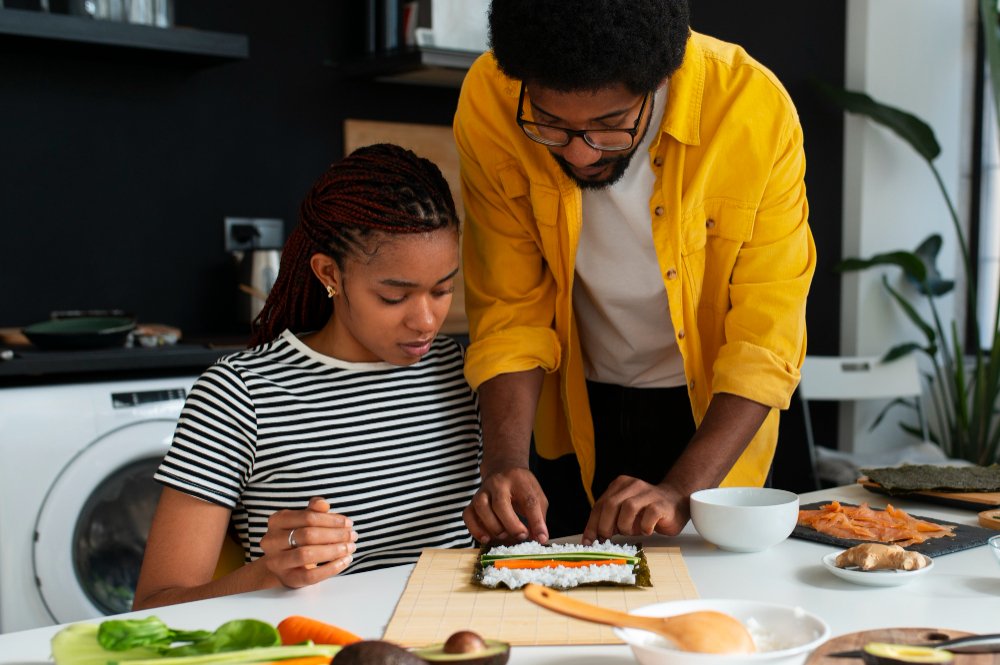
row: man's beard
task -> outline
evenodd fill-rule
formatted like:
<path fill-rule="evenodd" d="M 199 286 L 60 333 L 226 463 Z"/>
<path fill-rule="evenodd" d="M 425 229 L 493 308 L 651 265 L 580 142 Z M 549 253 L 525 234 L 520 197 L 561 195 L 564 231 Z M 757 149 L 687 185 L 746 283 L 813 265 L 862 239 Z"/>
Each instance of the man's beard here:
<path fill-rule="evenodd" d="M 580 188 L 596 190 L 609 187 L 621 180 L 636 153 L 635 148 L 628 153 L 612 157 L 606 157 L 587 167 L 612 165 L 610 173 L 606 176 L 596 180 L 579 178 L 574 172 L 570 163 L 560 156 L 550 152 L 553 158 L 568 177 L 572 179 Z"/>
<path fill-rule="evenodd" d="M 632 148 L 623 154 L 608 157 L 604 157 L 587 167 L 611 165 L 610 174 L 600 179 L 593 180 L 589 179 L 582 179 L 574 174 L 571 166 L 568 161 L 550 151 L 551 155 L 566 175 L 574 181 L 580 188 L 594 190 L 610 187 L 621 180 L 650 128 L 654 110 L 655 96 L 650 100 L 649 109 L 649 119 L 641 134 L 635 137 Z"/>

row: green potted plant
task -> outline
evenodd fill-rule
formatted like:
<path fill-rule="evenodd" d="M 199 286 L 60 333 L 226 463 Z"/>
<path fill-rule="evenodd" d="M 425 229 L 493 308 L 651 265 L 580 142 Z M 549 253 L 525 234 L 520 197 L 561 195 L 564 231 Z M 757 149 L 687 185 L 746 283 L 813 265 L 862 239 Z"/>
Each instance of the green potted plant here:
<path fill-rule="evenodd" d="M 1000 462 L 1000 420 L 997 416 L 1000 396 L 1000 335 L 996 334 L 1000 321 L 1000 306 L 993 322 L 993 338 L 990 348 L 980 348 L 978 334 L 964 335 L 964 327 L 951 320 L 946 324 L 937 308 L 936 299 L 954 290 L 954 281 L 943 279 L 936 268 L 936 258 L 944 242 L 940 234 L 932 234 L 913 251 L 895 251 L 864 258 L 847 258 L 838 265 L 838 271 L 854 271 L 896 265 L 928 303 L 929 321 L 883 276 L 883 284 L 892 298 L 924 337 L 921 342 L 906 342 L 893 347 L 882 357 L 885 362 L 917 351 L 929 358 L 931 370 L 924 374 L 928 384 L 931 438 L 949 456 L 984 465 Z M 913 114 L 878 102 L 864 93 L 837 88 L 819 83 L 821 92 L 846 111 L 864 116 L 888 128 L 909 144 L 926 161 L 945 200 L 955 238 L 958 242 L 965 279 L 964 297 L 976 331 L 980 329 L 976 319 L 977 287 L 966 238 L 954 205 L 934 162 L 941 150 L 931 127 Z M 996 109 L 1000 110 L 1000 18 L 996 0 L 979 0 Z M 883 410 L 875 424 L 893 407 L 902 405 L 915 410 L 921 408 L 918 401 L 895 400 Z M 901 426 L 915 436 L 923 436 L 919 427 L 905 423 Z"/>

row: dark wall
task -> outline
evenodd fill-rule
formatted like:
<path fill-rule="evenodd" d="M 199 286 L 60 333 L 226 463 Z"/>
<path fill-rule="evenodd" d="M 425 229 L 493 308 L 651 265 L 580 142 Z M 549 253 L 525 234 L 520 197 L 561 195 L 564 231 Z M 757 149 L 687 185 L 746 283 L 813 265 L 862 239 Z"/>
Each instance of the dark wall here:
<path fill-rule="evenodd" d="M 346 2 L 296 0 L 292 3 L 176 0 L 177 24 L 249 35 L 250 59 L 204 67 L 173 58 L 148 58 L 134 50 L 62 47 L 52 42 L 0 39 L 0 219 L 4 232 L 0 244 L 0 326 L 18 326 L 47 318 L 50 310 L 115 307 L 135 312 L 142 321 L 173 324 L 192 334 L 243 332 L 248 326 L 238 318 L 239 294 L 232 259 L 222 250 L 224 216 L 280 217 L 289 231 L 295 224 L 298 201 L 327 164 L 342 156 L 342 120 L 349 117 L 449 124 L 458 90 L 422 89 L 396 85 L 344 83 L 326 63 L 360 32 Z"/>

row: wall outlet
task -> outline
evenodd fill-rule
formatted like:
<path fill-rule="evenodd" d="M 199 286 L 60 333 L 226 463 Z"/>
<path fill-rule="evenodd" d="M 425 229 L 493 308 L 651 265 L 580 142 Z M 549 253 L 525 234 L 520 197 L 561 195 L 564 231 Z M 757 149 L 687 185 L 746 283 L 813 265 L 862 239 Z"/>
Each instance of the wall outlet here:
<path fill-rule="evenodd" d="M 224 222 L 224 249 L 228 252 L 248 251 L 255 249 L 282 249 L 284 242 L 284 227 L 282 219 L 225 217 Z"/>

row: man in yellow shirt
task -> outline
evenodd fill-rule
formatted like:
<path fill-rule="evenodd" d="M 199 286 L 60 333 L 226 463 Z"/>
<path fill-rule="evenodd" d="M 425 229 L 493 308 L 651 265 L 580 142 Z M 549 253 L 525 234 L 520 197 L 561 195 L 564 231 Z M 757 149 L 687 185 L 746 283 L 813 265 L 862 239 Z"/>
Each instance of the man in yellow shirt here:
<path fill-rule="evenodd" d="M 777 440 L 778 411 L 788 406 L 805 352 L 805 301 L 816 264 L 804 184 L 805 161 L 800 123 L 788 94 L 774 76 L 739 47 L 689 31 L 687 0 L 493 0 L 489 14 L 490 48 L 466 75 L 454 123 L 466 210 L 463 255 L 471 342 L 465 375 L 479 394 L 484 440 L 482 487 L 464 513 L 470 532 L 482 542 L 547 538 L 582 532 L 585 543 L 619 534 L 677 534 L 688 521 L 691 492 L 716 485 L 762 485 L 767 479 Z"/>

